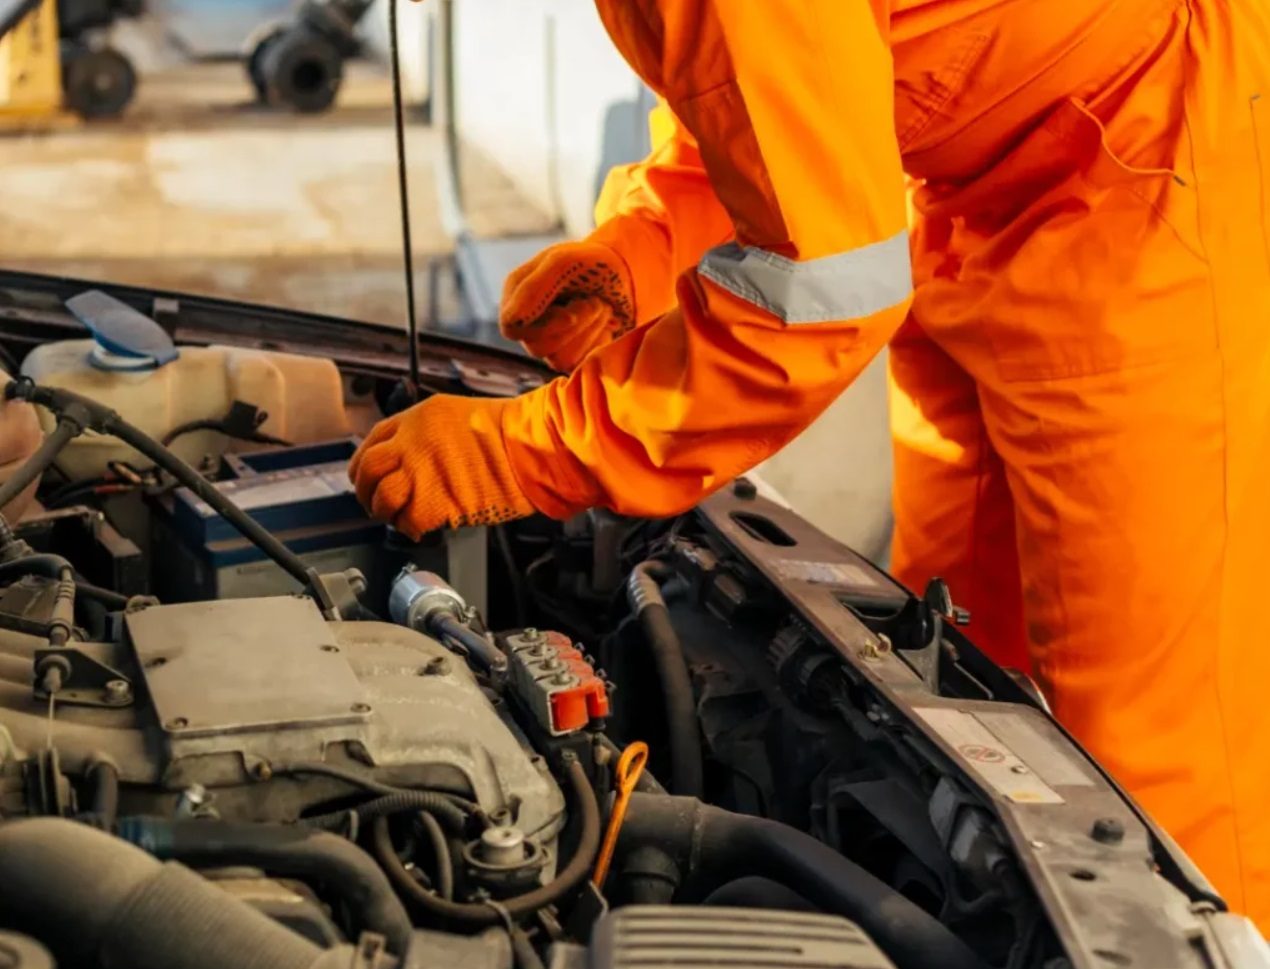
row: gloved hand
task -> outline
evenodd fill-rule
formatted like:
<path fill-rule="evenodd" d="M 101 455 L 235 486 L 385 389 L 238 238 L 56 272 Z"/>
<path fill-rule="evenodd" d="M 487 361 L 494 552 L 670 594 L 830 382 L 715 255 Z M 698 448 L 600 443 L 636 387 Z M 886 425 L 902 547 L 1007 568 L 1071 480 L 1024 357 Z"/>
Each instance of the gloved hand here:
<path fill-rule="evenodd" d="M 528 352 L 562 372 L 571 372 L 592 350 L 618 338 L 635 327 L 635 310 L 630 270 L 620 254 L 604 243 L 587 240 L 553 245 L 510 274 L 505 283 L 500 316 L 500 330 L 506 338 L 520 342 Z"/>
<path fill-rule="evenodd" d="M 348 471 L 360 502 L 374 518 L 390 523 L 414 541 L 437 528 L 495 524 L 527 516 L 535 511 L 517 483 L 508 461 L 501 424 L 503 410 L 512 400 L 493 400 L 437 395 L 375 425 L 353 458 Z"/>

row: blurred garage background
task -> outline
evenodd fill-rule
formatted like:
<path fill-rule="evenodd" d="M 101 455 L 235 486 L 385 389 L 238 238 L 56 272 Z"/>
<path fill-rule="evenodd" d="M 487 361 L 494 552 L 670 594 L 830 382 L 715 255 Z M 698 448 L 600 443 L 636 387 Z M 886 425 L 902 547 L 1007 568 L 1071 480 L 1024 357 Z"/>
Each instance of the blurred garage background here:
<path fill-rule="evenodd" d="M 376 0 L 356 23 L 357 54 L 347 61 L 333 105 L 316 112 L 263 103 L 243 63 L 261 41 L 296 23 L 302 4 L 284 0 L 99 0 L 127 8 L 86 32 L 84 46 L 117 48 L 136 69 L 136 93 L 119 116 L 85 121 L 66 109 L 40 116 L 0 109 L 0 247 L 4 267 L 233 298 L 363 320 L 405 324 L 401 238 L 392 120 L 387 0 Z M 504 275 L 543 246 L 590 230 L 592 204 L 609 167 L 644 155 L 651 96 L 611 47 L 592 5 L 584 0 L 402 0 L 398 9 L 417 279 L 426 324 L 475 339 L 499 342 L 493 322 Z M 879 360 L 819 423 L 762 469 L 763 478 L 812 521 L 869 555 L 883 560 L 890 527 L 884 362 Z"/>

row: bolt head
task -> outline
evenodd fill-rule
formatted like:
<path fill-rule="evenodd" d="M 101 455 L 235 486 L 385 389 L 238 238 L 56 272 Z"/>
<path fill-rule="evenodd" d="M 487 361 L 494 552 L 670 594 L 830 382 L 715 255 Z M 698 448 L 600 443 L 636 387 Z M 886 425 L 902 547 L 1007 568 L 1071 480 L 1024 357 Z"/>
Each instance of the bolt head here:
<path fill-rule="evenodd" d="M 370 705 L 363 703 L 356 703 L 351 706 L 351 711 L 355 713 L 362 714 L 369 713 L 371 709 Z"/>
<path fill-rule="evenodd" d="M 257 780 L 264 781 L 271 779 L 273 772 L 271 764 L 267 761 L 259 761 L 252 769 L 252 774 Z"/>
<path fill-rule="evenodd" d="M 1023 775 L 1030 773 L 1029 769 L 1025 766 L 1021 764 L 1018 764 L 1011 767 L 1012 772 L 1016 774 Z"/>
<path fill-rule="evenodd" d="M 166 725 L 169 730 L 178 730 L 189 726 L 189 722 L 187 718 L 182 717 L 178 717 L 169 721 Z"/>
<path fill-rule="evenodd" d="M 734 496 L 742 500 L 752 500 L 756 498 L 758 494 L 757 485 L 748 478 L 742 477 L 735 480 L 732 488 Z"/>
<path fill-rule="evenodd" d="M 131 694 L 131 689 L 130 685 L 126 680 L 118 679 L 108 681 L 105 685 L 105 691 L 108 698 L 113 701 L 121 702 L 129 698 Z"/>
<path fill-rule="evenodd" d="M 326 644 L 328 645 L 323 645 L 319 648 L 324 652 L 331 653 L 338 653 L 339 651 L 337 646 Z"/>
<path fill-rule="evenodd" d="M 1124 825 L 1116 818 L 1099 818 L 1094 823 L 1090 833 L 1092 838 L 1099 843 L 1110 845 L 1117 844 L 1123 841 L 1125 834 Z"/>

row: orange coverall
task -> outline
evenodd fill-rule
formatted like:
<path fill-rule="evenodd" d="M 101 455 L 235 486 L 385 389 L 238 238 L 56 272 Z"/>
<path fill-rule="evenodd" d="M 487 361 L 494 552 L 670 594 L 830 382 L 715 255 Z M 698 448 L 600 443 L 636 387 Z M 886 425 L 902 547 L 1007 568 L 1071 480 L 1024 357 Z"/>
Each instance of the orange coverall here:
<path fill-rule="evenodd" d="M 392 444 L 401 422 L 373 435 L 353 472 L 375 512 L 420 530 L 445 522 L 500 520 L 536 509 L 561 519 L 596 504 L 648 517 L 678 513 L 777 450 L 811 423 L 889 340 L 896 467 L 895 570 L 913 588 L 941 574 L 974 616 L 971 636 L 1002 662 L 1032 666 L 1061 719 L 1183 845 L 1233 906 L 1270 928 L 1270 651 L 1260 641 L 1270 515 L 1270 3 L 1243 0 L 596 0 L 616 45 L 662 100 L 651 157 L 615 173 L 604 190 L 596 237 L 623 258 L 635 291 L 630 331 L 586 356 L 569 376 L 504 405 L 425 402 L 412 445 Z M 461 448 L 466 470 L 430 487 L 409 448 Z M 447 413 L 479 443 L 434 431 Z M 916 184 L 911 240 L 906 209 L 905 172 Z M 441 502 L 427 514 L 401 511 L 412 502 Z M 444 476 L 451 463 L 432 454 L 429 472 Z"/>

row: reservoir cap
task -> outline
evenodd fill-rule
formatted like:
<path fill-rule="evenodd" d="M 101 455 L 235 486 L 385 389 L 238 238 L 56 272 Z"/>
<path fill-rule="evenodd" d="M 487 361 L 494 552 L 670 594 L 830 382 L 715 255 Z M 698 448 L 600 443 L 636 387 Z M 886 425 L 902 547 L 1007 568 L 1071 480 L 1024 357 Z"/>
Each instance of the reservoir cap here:
<path fill-rule="evenodd" d="M 71 297 L 65 304 L 72 313 L 91 333 L 96 343 L 89 362 L 97 369 L 122 371 L 155 369 L 177 359 L 179 352 L 169 334 L 154 320 L 115 298 L 96 289 Z"/>

